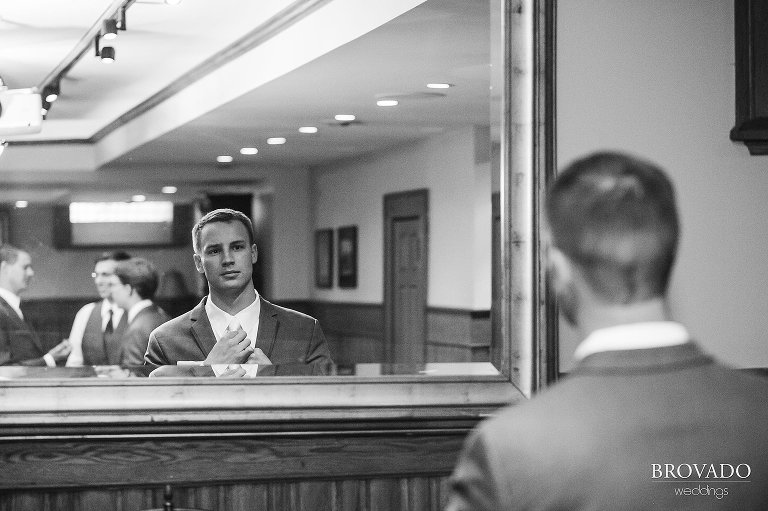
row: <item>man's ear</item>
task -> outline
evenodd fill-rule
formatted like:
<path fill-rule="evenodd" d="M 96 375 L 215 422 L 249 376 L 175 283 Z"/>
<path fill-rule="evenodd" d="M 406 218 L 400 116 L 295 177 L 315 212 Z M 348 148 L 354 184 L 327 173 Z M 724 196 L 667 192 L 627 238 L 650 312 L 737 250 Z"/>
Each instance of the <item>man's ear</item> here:
<path fill-rule="evenodd" d="M 201 274 L 204 274 L 204 268 L 202 262 L 201 256 L 199 254 L 195 253 L 194 252 L 193 257 L 193 258 L 196 270 Z"/>
<path fill-rule="evenodd" d="M 251 254 L 252 264 L 256 264 L 258 257 L 258 252 L 256 244 L 252 244 L 251 247 Z"/>
<path fill-rule="evenodd" d="M 548 250 L 548 269 L 550 273 L 551 282 L 556 292 L 565 290 L 571 283 L 573 279 L 573 264 L 569 258 L 559 249 L 551 245 Z"/>

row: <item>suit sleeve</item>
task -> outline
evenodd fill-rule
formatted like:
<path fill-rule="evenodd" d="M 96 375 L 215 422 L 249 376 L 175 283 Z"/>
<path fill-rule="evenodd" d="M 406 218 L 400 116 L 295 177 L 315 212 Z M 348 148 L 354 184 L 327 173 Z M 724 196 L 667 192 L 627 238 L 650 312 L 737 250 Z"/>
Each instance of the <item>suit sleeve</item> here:
<path fill-rule="evenodd" d="M 499 510 L 497 491 L 494 485 L 495 478 L 490 467 L 486 446 L 480 431 L 476 430 L 468 437 L 453 473 L 449 481 L 449 498 L 446 511 L 482 511 Z"/>
<path fill-rule="evenodd" d="M 310 364 L 315 364 L 332 363 L 332 360 L 329 348 L 323 332 L 317 320 L 314 320 L 313 329 L 308 351 L 305 359 L 305 363 Z"/>
<path fill-rule="evenodd" d="M 47 366 L 45 359 L 41 357 L 23 360 L 17 360 L 13 361 L 13 354 L 11 351 L 10 342 L 11 332 L 9 332 L 7 328 L 0 328 L 0 365 L 34 366 Z"/>
<path fill-rule="evenodd" d="M 147 341 L 150 334 L 143 329 L 137 329 L 126 333 L 122 339 L 122 343 L 120 361 L 120 366 L 139 366 L 144 364 L 145 357 L 145 353 L 147 349 Z"/>
<path fill-rule="evenodd" d="M 152 365 L 156 366 L 167 365 L 171 365 L 163 350 L 157 338 L 157 332 L 153 331 L 150 335 L 146 351 L 143 357 L 143 361 L 144 365 Z"/>

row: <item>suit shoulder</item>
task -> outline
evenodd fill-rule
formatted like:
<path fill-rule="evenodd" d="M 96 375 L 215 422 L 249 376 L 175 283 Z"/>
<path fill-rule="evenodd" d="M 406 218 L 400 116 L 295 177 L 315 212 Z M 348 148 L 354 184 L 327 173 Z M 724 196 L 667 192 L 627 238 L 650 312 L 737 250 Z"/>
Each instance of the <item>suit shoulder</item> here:
<path fill-rule="evenodd" d="M 181 330 L 190 328 L 192 323 L 191 317 L 194 311 L 188 311 L 188 312 L 167 321 L 157 327 L 153 330 L 151 335 L 154 337 L 170 335 L 176 335 Z"/>
<path fill-rule="evenodd" d="M 280 306 L 264 300 L 268 307 L 272 308 L 280 315 L 285 316 L 289 316 L 293 319 L 298 321 L 315 323 L 316 319 L 313 317 L 303 313 L 286 307 Z"/>

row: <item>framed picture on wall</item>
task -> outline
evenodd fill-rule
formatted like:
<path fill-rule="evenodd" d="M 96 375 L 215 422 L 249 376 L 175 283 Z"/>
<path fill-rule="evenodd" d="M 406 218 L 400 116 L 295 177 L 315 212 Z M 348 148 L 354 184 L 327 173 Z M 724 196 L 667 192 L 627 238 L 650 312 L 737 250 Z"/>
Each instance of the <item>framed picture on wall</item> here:
<path fill-rule="evenodd" d="M 338 228 L 338 285 L 342 288 L 353 288 L 357 287 L 357 226 L 347 226 Z"/>
<path fill-rule="evenodd" d="M 319 288 L 331 288 L 333 281 L 333 229 L 321 229 L 315 231 L 315 285 Z"/>

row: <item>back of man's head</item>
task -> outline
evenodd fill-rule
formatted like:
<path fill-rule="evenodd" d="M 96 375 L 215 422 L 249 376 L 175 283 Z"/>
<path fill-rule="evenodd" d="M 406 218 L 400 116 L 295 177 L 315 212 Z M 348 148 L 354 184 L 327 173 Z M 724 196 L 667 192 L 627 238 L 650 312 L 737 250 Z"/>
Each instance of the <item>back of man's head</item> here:
<path fill-rule="evenodd" d="M 572 163 L 559 174 L 549 192 L 546 210 L 553 245 L 565 254 L 579 268 L 591 290 L 600 299 L 608 303 L 629 304 L 663 296 L 666 292 L 676 253 L 679 229 L 673 186 L 663 171 L 651 163 L 620 153 L 601 152 L 593 154 Z"/>
<path fill-rule="evenodd" d="M 136 257 L 125 260 L 118 261 L 115 270 L 115 274 L 122 284 L 127 284 L 131 285 L 142 299 L 152 299 L 158 287 L 159 279 L 158 273 L 153 264 L 145 259 Z"/>

